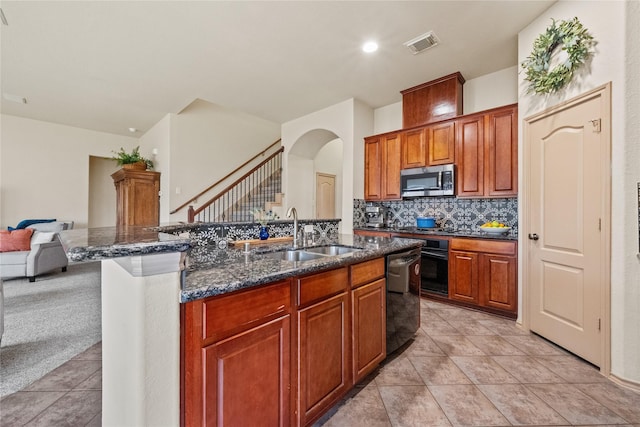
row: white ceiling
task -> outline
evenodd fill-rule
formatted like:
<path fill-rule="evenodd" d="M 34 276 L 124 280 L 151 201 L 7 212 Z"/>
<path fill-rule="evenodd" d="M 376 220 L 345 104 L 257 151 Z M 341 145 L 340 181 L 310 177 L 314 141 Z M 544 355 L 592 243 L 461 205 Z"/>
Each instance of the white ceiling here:
<path fill-rule="evenodd" d="M 300 2 L 242 1 L 0 1 L 9 26 L 1 25 L 1 92 L 27 98 L 27 105 L 2 99 L 1 109 L 3 113 L 129 136 L 128 127 L 139 128 L 138 137 L 168 113 L 177 113 L 197 98 L 279 123 L 283 123 L 350 98 L 356 98 L 375 108 L 402 100 L 399 91 L 459 70 L 467 80 L 517 64 L 517 33 L 552 4 L 555 0 L 519 1 L 310 1 Z M 441 44 L 415 56 L 402 43 L 433 29 Z M 375 54 L 364 54 L 359 48 L 367 39 L 376 39 L 381 47 Z"/>

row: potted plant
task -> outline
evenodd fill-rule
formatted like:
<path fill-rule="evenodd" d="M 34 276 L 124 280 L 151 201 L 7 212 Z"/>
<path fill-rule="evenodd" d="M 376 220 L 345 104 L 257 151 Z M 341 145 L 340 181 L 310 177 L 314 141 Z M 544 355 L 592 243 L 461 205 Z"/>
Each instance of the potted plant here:
<path fill-rule="evenodd" d="M 139 152 L 139 146 L 135 148 L 130 152 L 126 152 L 122 146 L 118 152 L 114 152 L 115 156 L 111 158 L 116 161 L 119 165 L 126 169 L 135 169 L 140 170 L 153 169 L 154 165 L 152 160 L 142 157 Z"/>

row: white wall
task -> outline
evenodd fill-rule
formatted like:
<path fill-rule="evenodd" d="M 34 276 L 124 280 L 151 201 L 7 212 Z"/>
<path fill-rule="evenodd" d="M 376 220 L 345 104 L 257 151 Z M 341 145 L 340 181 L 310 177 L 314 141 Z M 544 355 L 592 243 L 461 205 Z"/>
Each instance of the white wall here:
<path fill-rule="evenodd" d="M 469 114 L 505 105 L 516 103 L 518 100 L 518 67 L 514 66 L 473 79 L 467 80 L 463 87 L 463 114 Z"/>
<path fill-rule="evenodd" d="M 287 176 L 293 177 L 294 183 L 285 192 L 285 198 L 293 203 L 286 203 L 285 213 L 291 205 L 296 208 L 298 218 L 303 219 L 315 218 L 314 199 L 315 185 L 314 166 L 314 162 L 312 158 L 303 157 L 293 154 L 287 156 Z"/>
<path fill-rule="evenodd" d="M 283 124 L 282 129 L 282 144 L 285 149 L 283 159 L 283 182 L 286 208 L 293 206 L 300 212 L 298 202 L 304 203 L 304 200 L 296 198 L 296 194 L 302 191 L 314 191 L 314 187 L 308 187 L 306 182 L 302 188 L 296 181 L 295 171 L 289 170 L 289 152 L 302 136 L 314 130 L 328 130 L 343 141 L 343 173 L 341 225 L 341 232 L 352 234 L 353 222 L 353 215 L 354 179 L 362 181 L 363 167 L 363 154 L 360 159 L 355 157 L 355 153 L 363 152 L 363 148 L 355 148 L 363 145 L 363 137 L 373 131 L 373 111 L 355 99 L 350 99 L 340 103 Z M 362 129 L 363 124 L 357 124 L 356 117 L 364 117 L 367 124 L 368 129 Z M 366 120 L 367 113 L 372 119 Z M 301 214 L 299 218 L 305 218 Z M 363 189 L 359 189 L 361 194 Z"/>
<path fill-rule="evenodd" d="M 117 222 L 117 200 L 114 182 L 110 176 L 120 168 L 116 162 L 109 158 L 90 156 L 89 165 L 89 189 L 88 212 L 88 222 L 87 226 L 90 228 L 115 226 Z"/>
<path fill-rule="evenodd" d="M 522 62 L 530 53 L 533 41 L 551 24 L 551 18 L 558 20 L 568 20 L 576 16 L 597 40 L 596 52 L 588 69 L 583 69 L 565 89 L 551 96 L 527 94 L 523 74 L 519 75 L 519 114 L 521 119 L 611 81 L 612 85 L 612 205 L 611 302 L 611 370 L 613 375 L 640 385 L 640 334 L 637 329 L 640 324 L 640 263 L 636 255 L 638 251 L 638 220 L 636 183 L 640 181 L 640 162 L 638 126 L 639 105 L 638 77 L 640 42 L 637 25 L 640 20 L 638 1 L 559 1 L 519 33 L 518 63 Z M 519 143 L 522 148 L 522 126 L 519 126 Z M 519 295 L 522 290 L 522 277 L 519 277 Z M 522 165 L 522 149 L 520 151 L 520 165 Z M 522 313 L 522 303 L 519 308 Z"/>
<path fill-rule="evenodd" d="M 315 173 L 322 173 L 335 175 L 335 213 L 331 218 L 339 217 L 342 210 L 342 190 L 343 180 L 342 176 L 343 168 L 343 142 L 339 139 L 335 139 L 324 146 L 320 149 L 314 159 L 314 182 L 315 180 Z M 317 195 L 313 202 L 314 209 L 314 214 L 316 210 Z M 315 181 L 314 186 L 315 189 Z"/>
<path fill-rule="evenodd" d="M 171 196 L 170 185 L 171 169 L 170 146 L 170 130 L 172 114 L 168 114 L 146 132 L 140 139 L 140 150 L 144 157 L 154 160 L 154 170 L 161 173 L 160 178 L 160 224 L 168 223 L 170 219 L 170 200 Z M 152 153 L 156 150 L 157 154 Z M 186 218 L 186 213 L 183 217 Z"/>
<path fill-rule="evenodd" d="M 180 113 L 171 118 L 170 145 L 171 173 L 169 179 L 170 209 L 175 208 L 219 179 L 280 138 L 280 125 L 243 113 L 230 110 L 202 100 L 196 100 Z M 176 219 L 186 220 L 186 211 L 180 215 L 176 215 Z M 176 194 L 176 188 L 180 188 L 181 194 Z"/>
<path fill-rule="evenodd" d="M 27 218 L 55 218 L 75 221 L 75 227 L 86 227 L 88 223 L 89 161 L 90 156 L 111 157 L 121 146 L 128 150 L 138 145 L 136 138 L 122 136 L 29 119 L 4 114 L 0 115 L 1 127 L 0 133 L 1 193 L 0 227 L 14 226 L 21 220 Z"/>
<path fill-rule="evenodd" d="M 514 66 L 472 79 L 467 80 L 463 86 L 463 114 L 468 114 L 518 102 L 518 67 Z M 370 134 L 378 134 L 402 129 L 402 102 L 398 102 L 374 110 L 374 131 Z"/>
<path fill-rule="evenodd" d="M 402 128 L 402 102 L 398 102 L 396 103 L 381 107 L 374 110 L 374 126 L 373 133 L 374 135 L 394 131 Z"/>

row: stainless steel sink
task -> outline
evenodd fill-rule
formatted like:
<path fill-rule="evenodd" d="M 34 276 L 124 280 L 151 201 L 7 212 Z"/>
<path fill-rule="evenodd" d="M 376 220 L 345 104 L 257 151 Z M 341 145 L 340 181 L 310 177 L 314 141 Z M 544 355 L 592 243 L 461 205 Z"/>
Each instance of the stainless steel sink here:
<path fill-rule="evenodd" d="M 350 247 L 335 245 L 331 245 L 327 246 L 322 246 L 303 249 L 307 252 L 321 254 L 329 256 L 333 256 L 346 254 L 361 250 L 359 249 Z"/>
<path fill-rule="evenodd" d="M 300 262 L 313 260 L 333 256 L 338 256 L 348 254 L 360 250 L 360 249 L 336 245 L 325 246 L 297 249 L 291 249 L 266 253 L 264 255 L 270 258 L 279 260 Z"/>
<path fill-rule="evenodd" d="M 307 261 L 324 257 L 323 255 L 315 253 L 311 253 L 301 250 L 286 250 L 284 251 L 273 252 L 265 254 L 265 255 L 271 258 L 288 261 Z"/>

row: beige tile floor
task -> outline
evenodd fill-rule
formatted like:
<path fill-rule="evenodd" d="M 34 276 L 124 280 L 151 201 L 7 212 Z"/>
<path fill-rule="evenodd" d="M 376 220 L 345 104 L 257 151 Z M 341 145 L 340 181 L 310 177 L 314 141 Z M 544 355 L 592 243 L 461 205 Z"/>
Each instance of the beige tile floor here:
<path fill-rule="evenodd" d="M 357 427 L 394 426 L 505 426 L 513 425 L 640 426 L 640 395 L 616 385 L 599 374 L 597 369 L 537 336 L 522 331 L 511 321 L 490 315 L 429 301 L 422 300 L 422 326 L 413 342 L 388 360 L 327 414 L 316 425 Z M 99 426 L 101 421 L 101 348 L 100 342 L 21 391 L 5 397 L 0 402 L 0 426 Z"/>

